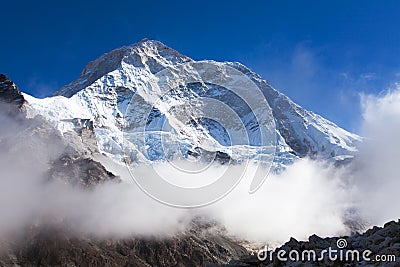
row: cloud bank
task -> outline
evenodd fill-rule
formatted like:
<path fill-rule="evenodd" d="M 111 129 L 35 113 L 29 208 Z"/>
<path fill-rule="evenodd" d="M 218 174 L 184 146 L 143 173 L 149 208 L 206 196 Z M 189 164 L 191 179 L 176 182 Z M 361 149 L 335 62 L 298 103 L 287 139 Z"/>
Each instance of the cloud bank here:
<path fill-rule="evenodd" d="M 323 236 L 329 236 L 348 233 L 346 222 L 349 211 L 357 215 L 360 221 L 367 221 L 373 224 L 380 224 L 400 217 L 400 207 L 397 196 L 400 185 L 399 173 L 400 133 L 400 89 L 398 85 L 386 94 L 378 96 L 366 95 L 362 96 L 363 116 L 362 134 L 366 137 L 354 161 L 345 167 L 335 168 L 327 163 L 303 159 L 288 167 L 286 171 L 279 175 L 270 175 L 263 186 L 254 194 L 247 194 L 252 175 L 245 176 L 237 187 L 226 197 L 220 201 L 204 208 L 189 210 L 168 207 L 154 200 L 145 194 L 133 183 L 107 183 L 99 185 L 92 190 L 86 191 L 58 182 L 49 182 L 46 178 L 49 160 L 57 155 L 59 148 L 56 143 L 53 148 L 47 143 L 42 143 L 32 135 L 24 135 L 23 143 L 18 137 L 24 130 L 22 126 L 6 116 L 0 116 L 0 124 L 6 126 L 0 129 L 0 168 L 2 172 L 0 178 L 0 235 L 5 235 L 19 231 L 29 225 L 62 221 L 79 233 L 95 235 L 102 237 L 114 236 L 118 237 L 164 235 L 171 235 L 185 230 L 194 216 L 203 216 L 219 222 L 226 227 L 229 234 L 248 240 L 275 243 L 282 243 L 292 236 L 302 240 L 314 233 Z M 109 163 L 107 167 L 122 177 L 125 181 L 129 180 L 127 170 Z M 219 166 L 214 166 L 216 174 L 220 172 Z"/>
<path fill-rule="evenodd" d="M 354 163 L 355 173 L 355 183 L 357 192 L 355 194 L 359 210 L 363 217 L 367 219 L 373 224 L 382 224 L 389 220 L 400 218 L 400 207 L 398 197 L 398 190 L 400 187 L 400 93 L 400 84 L 395 84 L 388 92 L 379 96 L 371 95 L 362 95 L 361 100 L 363 111 L 363 119 L 362 132 L 366 139 Z"/>

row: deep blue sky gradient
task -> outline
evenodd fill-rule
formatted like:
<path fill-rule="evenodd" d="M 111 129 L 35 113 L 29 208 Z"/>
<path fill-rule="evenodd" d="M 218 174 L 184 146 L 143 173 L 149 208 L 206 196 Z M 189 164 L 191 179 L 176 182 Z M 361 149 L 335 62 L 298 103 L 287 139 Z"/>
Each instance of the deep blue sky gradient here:
<path fill-rule="evenodd" d="M 197 60 L 210 59 L 221 61 L 240 61 L 270 81 L 272 85 L 306 108 L 322 115 L 349 130 L 357 131 L 360 118 L 359 92 L 378 94 L 400 79 L 400 1 L 216 1 L 77 1 L 66 1 L 8 1 L 2 3 L 1 10 L 0 72 L 8 75 L 23 91 L 38 97 L 46 97 L 63 85 L 77 78 L 84 67 L 88 62 L 115 48 L 136 42 L 146 37 L 159 40 L 171 47 Z"/>

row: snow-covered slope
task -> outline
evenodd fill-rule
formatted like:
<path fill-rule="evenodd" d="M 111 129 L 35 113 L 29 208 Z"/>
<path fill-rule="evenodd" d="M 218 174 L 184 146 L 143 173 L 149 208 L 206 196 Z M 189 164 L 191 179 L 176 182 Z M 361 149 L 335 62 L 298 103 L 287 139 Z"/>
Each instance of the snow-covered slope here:
<path fill-rule="evenodd" d="M 157 87 L 160 77 L 156 74 L 166 69 L 170 69 L 174 75 L 185 80 L 195 80 L 198 71 L 185 67 L 187 63 L 197 64 L 196 62 L 159 42 L 150 40 L 143 40 L 139 43 L 114 50 L 89 63 L 77 80 L 63 87 L 50 98 L 38 99 L 25 94 L 29 116 L 40 114 L 49 121 L 63 134 L 73 131 L 78 127 L 84 127 L 81 122 L 90 122 L 95 132 L 99 151 L 118 162 L 126 161 L 121 150 L 129 148 L 129 160 L 136 162 L 147 162 L 169 158 L 190 157 L 205 152 L 211 152 L 240 161 L 241 157 L 259 155 L 270 151 L 260 144 L 251 110 L 229 91 L 218 85 L 191 83 L 171 91 L 162 91 Z M 260 88 L 268 104 L 258 114 L 265 114 L 264 122 L 274 126 L 273 133 L 276 142 L 275 167 L 280 167 L 288 164 L 298 157 L 306 156 L 337 159 L 349 157 L 356 151 L 356 143 L 361 141 L 361 137 L 348 132 L 322 117 L 302 108 L 280 93 L 258 75 L 240 63 L 203 61 L 209 66 L 224 70 L 232 68 L 244 74 Z M 232 143 L 225 129 L 213 120 L 199 119 L 199 114 L 192 114 L 193 108 L 185 114 L 185 104 L 191 106 L 195 105 L 195 99 L 200 97 L 216 99 L 223 102 L 235 111 L 245 126 L 250 139 L 248 144 Z M 186 116 L 183 124 L 182 113 Z M 273 122 L 267 122 L 269 118 L 273 118 Z M 230 130 L 238 128 L 234 124 Z"/>

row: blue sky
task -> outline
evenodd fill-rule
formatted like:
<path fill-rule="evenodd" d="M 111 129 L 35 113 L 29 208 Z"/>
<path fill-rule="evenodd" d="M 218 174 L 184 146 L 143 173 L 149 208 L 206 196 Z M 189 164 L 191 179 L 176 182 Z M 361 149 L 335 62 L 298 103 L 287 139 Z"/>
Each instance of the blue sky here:
<path fill-rule="evenodd" d="M 348 130 L 357 131 L 360 120 L 359 92 L 378 94 L 400 79 L 400 1 L 394 1 L 193 1 L 16 1 L 2 2 L 0 56 L 0 72 L 7 74 L 23 91 L 38 97 L 47 96 L 63 85 L 77 78 L 87 62 L 115 48 L 136 42 L 145 37 L 159 40 L 196 60 L 207 59 L 242 62 L 271 82 L 273 86 L 306 108 L 324 116 Z"/>

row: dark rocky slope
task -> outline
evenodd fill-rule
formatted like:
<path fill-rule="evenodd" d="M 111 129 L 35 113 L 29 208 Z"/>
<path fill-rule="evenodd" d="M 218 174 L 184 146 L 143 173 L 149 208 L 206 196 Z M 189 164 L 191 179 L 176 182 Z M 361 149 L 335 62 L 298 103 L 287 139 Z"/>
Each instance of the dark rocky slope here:
<path fill-rule="evenodd" d="M 11 81 L 6 75 L 2 74 L 0 74 L 0 101 L 6 103 L 14 105 L 18 107 L 22 107 L 22 106 L 25 102 L 25 100 L 23 96 L 14 82 Z"/>
<path fill-rule="evenodd" d="M 356 266 L 391 266 L 393 267 L 400 266 L 400 219 L 397 222 L 393 221 L 386 223 L 383 228 L 375 226 L 364 233 L 356 234 L 351 236 L 322 238 L 315 235 L 310 236 L 308 241 L 298 241 L 293 238 L 280 247 L 274 250 L 272 262 L 269 257 L 264 261 L 259 261 L 257 255 L 248 256 L 237 261 L 233 261 L 229 264 L 223 266 L 247 266 L 251 267 L 296 266 L 300 267 L 311 266 L 345 266 L 349 267 Z M 343 248 L 344 253 L 349 250 L 355 250 L 359 251 L 360 261 L 354 260 L 350 256 L 341 261 L 339 259 L 335 261 L 329 260 L 328 257 L 324 257 L 324 260 L 310 261 L 280 261 L 277 257 L 277 252 L 281 250 L 287 251 L 285 257 L 288 257 L 288 252 L 294 250 L 301 253 L 306 250 L 312 250 L 316 251 L 318 260 L 321 251 L 330 247 L 339 251 L 337 243 L 340 238 L 346 240 L 347 244 Z M 372 260 L 368 262 L 362 260 L 362 252 L 369 249 L 372 253 L 367 257 Z M 390 256 L 392 258 L 383 262 L 375 260 L 377 255 L 381 260 L 383 255 L 387 260 Z"/>
<path fill-rule="evenodd" d="M 197 221 L 188 232 L 179 234 L 169 238 L 140 238 L 110 239 L 99 239 L 91 237 L 84 237 L 73 234 L 64 228 L 50 227 L 30 228 L 18 241 L 4 245 L 0 258 L 0 266 L 136 266 L 206 266 L 210 264 L 223 264 L 234 258 L 241 257 L 248 253 L 245 249 L 230 239 L 209 229 L 215 229 L 212 225 L 200 225 Z"/>

